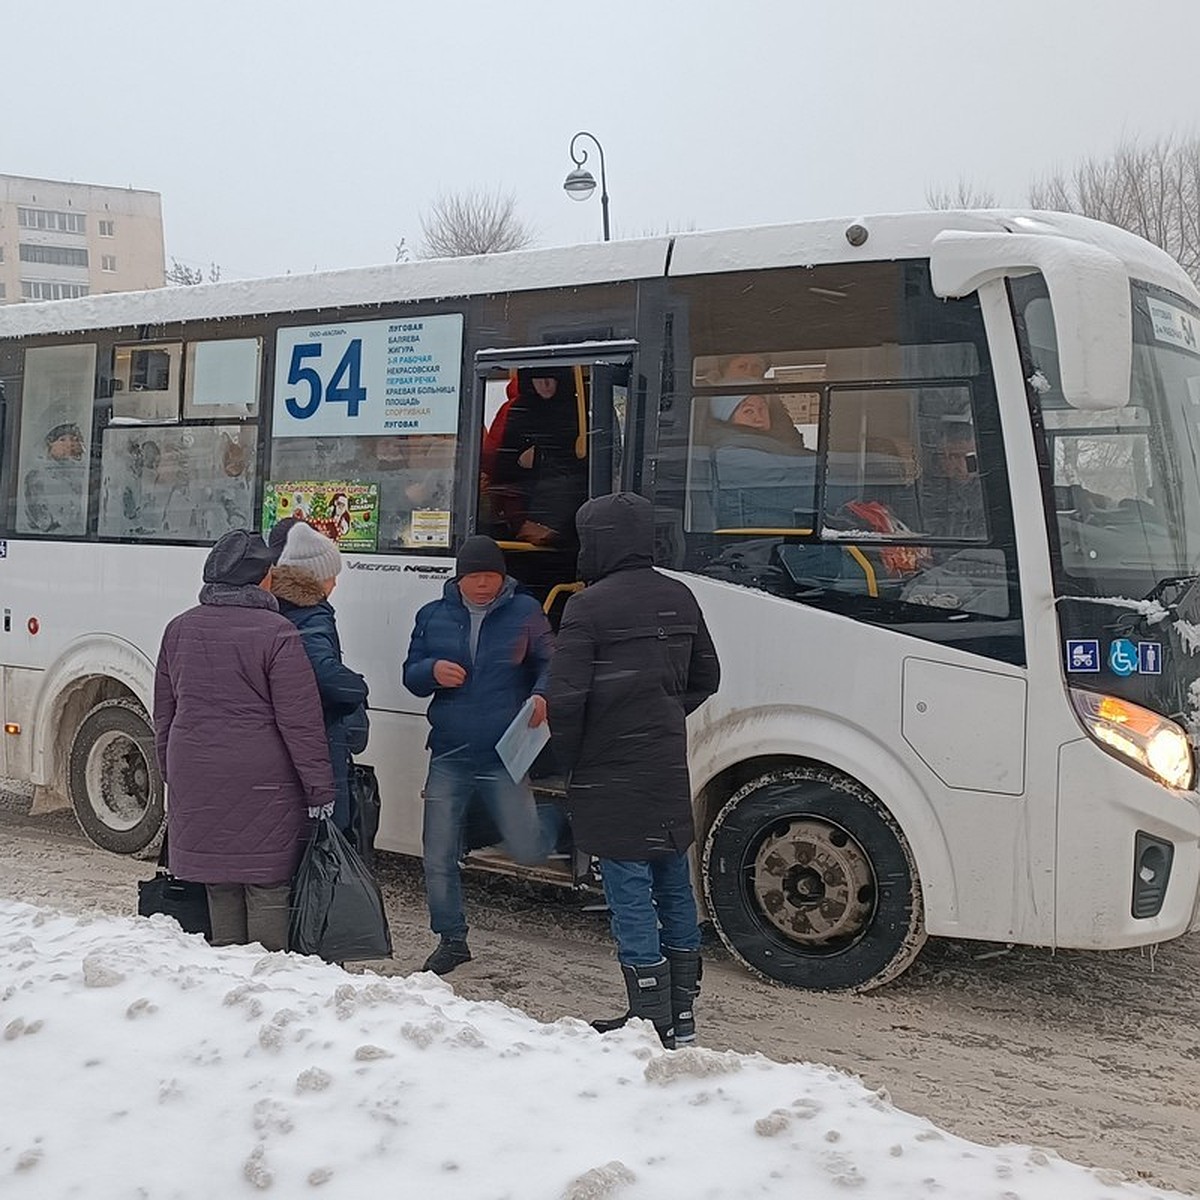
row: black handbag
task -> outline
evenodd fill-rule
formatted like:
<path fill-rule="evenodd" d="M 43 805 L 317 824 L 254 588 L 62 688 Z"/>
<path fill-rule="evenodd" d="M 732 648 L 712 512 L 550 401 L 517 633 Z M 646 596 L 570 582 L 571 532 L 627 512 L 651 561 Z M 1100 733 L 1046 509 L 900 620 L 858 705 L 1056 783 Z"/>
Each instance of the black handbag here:
<path fill-rule="evenodd" d="M 170 917 L 186 932 L 203 934 L 210 943 L 212 936 L 207 891 L 204 884 L 180 879 L 171 874 L 167 866 L 167 838 L 165 832 L 157 863 L 157 871 L 152 879 L 138 881 L 138 915 L 146 917 L 160 913 Z"/>
<path fill-rule="evenodd" d="M 370 765 L 351 762 L 349 770 L 349 788 L 351 817 L 348 838 L 369 870 L 374 871 L 374 843 L 379 824 L 381 804 L 377 776 L 374 768 Z"/>

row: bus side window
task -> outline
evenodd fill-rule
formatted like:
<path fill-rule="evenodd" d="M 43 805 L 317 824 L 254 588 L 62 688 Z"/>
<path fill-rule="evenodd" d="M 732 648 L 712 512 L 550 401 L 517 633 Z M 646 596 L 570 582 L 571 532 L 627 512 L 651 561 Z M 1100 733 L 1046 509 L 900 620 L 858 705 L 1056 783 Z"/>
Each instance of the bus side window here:
<path fill-rule="evenodd" d="M 86 533 L 96 360 L 96 345 L 81 345 L 33 348 L 25 352 L 18 462 L 17 532 L 79 537 Z"/>
<path fill-rule="evenodd" d="M 251 337 L 117 346 L 113 354 L 113 391 L 110 424 L 100 432 L 99 537 L 211 543 L 233 529 L 256 527 L 255 495 L 258 455 L 258 409 L 262 339 Z M 219 425 L 211 423 L 219 417 L 231 423 Z"/>

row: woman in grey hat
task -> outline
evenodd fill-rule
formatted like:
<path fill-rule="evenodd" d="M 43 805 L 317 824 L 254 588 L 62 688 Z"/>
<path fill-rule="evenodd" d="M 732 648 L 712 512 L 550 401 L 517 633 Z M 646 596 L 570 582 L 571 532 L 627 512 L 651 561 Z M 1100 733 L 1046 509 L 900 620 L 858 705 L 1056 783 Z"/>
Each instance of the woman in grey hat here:
<path fill-rule="evenodd" d="M 237 529 L 220 538 L 205 561 L 199 604 L 173 619 L 164 630 L 155 679 L 154 718 L 158 763 L 168 787 L 168 865 L 175 876 L 207 885 L 214 945 L 260 942 L 269 951 L 287 947 L 290 882 L 298 864 L 312 817 L 332 810 L 334 789 L 316 682 L 298 630 L 279 613 L 276 598 L 268 591 L 273 555 L 260 535 Z"/>
<path fill-rule="evenodd" d="M 293 522 L 287 531 L 271 577 L 270 590 L 279 602 L 279 612 L 298 629 L 315 675 L 320 696 L 335 785 L 334 821 L 343 832 L 350 830 L 352 815 L 349 788 L 351 755 L 365 750 L 368 729 L 366 711 L 368 688 L 364 677 L 344 664 L 334 609 L 329 600 L 342 567 L 342 555 L 333 540 L 303 522 Z"/>

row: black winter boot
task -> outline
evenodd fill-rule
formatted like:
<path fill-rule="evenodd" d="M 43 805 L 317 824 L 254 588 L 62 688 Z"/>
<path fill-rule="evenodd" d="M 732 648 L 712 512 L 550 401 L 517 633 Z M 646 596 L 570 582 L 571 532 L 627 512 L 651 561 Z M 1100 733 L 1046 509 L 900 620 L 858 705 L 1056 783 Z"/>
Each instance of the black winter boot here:
<path fill-rule="evenodd" d="M 438 946 L 428 957 L 421 969 L 442 976 L 451 972 L 458 966 L 472 960 L 472 955 L 465 940 L 441 938 Z"/>
<path fill-rule="evenodd" d="M 600 1019 L 591 1021 L 590 1026 L 600 1033 L 606 1033 L 614 1031 L 623 1027 L 629 1020 L 634 1015 L 628 1010 L 620 1016 L 608 1019 Z"/>
<path fill-rule="evenodd" d="M 666 948 L 665 952 L 671 973 L 671 1006 L 676 1047 L 693 1044 L 696 1039 L 695 1021 L 693 1008 L 695 999 L 699 993 L 702 976 L 702 960 L 699 950 L 683 950 Z"/>
<path fill-rule="evenodd" d="M 626 986 L 630 1009 L 622 1017 L 592 1022 L 592 1027 L 603 1033 L 612 1031 L 625 1025 L 630 1018 L 637 1017 L 650 1021 L 658 1033 L 664 1047 L 674 1048 L 674 1034 L 671 1013 L 671 985 L 670 964 L 665 958 L 658 963 L 641 967 L 621 966 Z"/>

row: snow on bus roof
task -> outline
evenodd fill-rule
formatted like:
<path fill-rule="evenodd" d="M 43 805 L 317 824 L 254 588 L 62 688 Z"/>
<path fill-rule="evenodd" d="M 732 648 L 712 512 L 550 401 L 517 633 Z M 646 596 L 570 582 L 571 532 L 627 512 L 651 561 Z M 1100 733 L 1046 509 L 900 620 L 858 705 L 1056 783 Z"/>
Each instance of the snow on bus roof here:
<path fill-rule="evenodd" d="M 825 220 L 582 245 L 209 284 L 0 307 L 0 338 L 197 320 L 448 299 L 476 295 L 642 279 L 837 262 L 863 262 L 928 257 L 935 235 L 946 230 L 1029 233 L 1072 238 L 1103 248 L 1123 262 L 1133 277 L 1156 283 L 1200 304 L 1200 294 L 1180 267 L 1165 252 L 1129 232 L 1073 214 L 1005 210 L 927 212 Z M 858 247 L 850 245 L 845 233 L 852 224 L 866 228 L 869 237 Z"/>
<path fill-rule="evenodd" d="M 434 260 L 279 277 L 166 288 L 0 308 L 0 338 L 38 333 L 67 332 L 145 324 L 160 325 L 187 320 L 214 319 L 401 302 L 429 301 L 474 295 L 598 283 L 662 276 L 671 239 L 662 237 L 552 249 Z"/>

